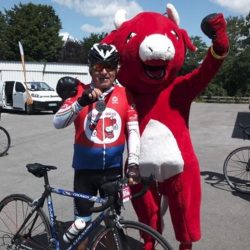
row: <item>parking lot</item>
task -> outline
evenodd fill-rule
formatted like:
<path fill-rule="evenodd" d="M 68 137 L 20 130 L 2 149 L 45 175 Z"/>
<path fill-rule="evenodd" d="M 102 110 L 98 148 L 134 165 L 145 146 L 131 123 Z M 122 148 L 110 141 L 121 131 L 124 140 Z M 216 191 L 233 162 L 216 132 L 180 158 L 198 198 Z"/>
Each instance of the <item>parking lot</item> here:
<path fill-rule="evenodd" d="M 247 104 L 211 104 L 193 103 L 190 118 L 190 128 L 194 146 L 200 161 L 203 194 L 202 209 L 202 240 L 194 245 L 194 250 L 245 250 L 250 249 L 250 195 L 244 195 L 231 190 L 226 183 L 222 171 L 223 163 L 228 153 L 237 147 L 250 144 L 250 140 L 242 140 L 237 132 L 235 124 L 239 118 L 250 124 L 250 112 Z M 25 164 L 35 162 L 58 166 L 57 170 L 50 173 L 51 184 L 56 187 L 62 187 L 68 189 L 72 188 L 73 173 L 71 162 L 73 150 L 74 132 L 73 126 L 58 131 L 52 125 L 53 113 L 44 113 L 29 115 L 22 113 L 2 113 L 0 124 L 7 129 L 11 136 L 12 144 L 7 156 L 0 157 L 0 199 L 11 193 L 25 193 L 36 199 L 42 189 L 42 180 L 34 177 L 26 171 Z M 61 199 L 53 198 L 56 204 L 55 210 L 60 220 L 73 220 L 73 201 L 67 198 Z M 171 222 L 170 222 L 168 212 L 164 219 L 165 223 L 164 236 L 173 245 L 174 249 L 178 249 L 178 245 L 174 238 Z M 129 219 L 136 219 L 133 209 L 128 203 L 123 214 Z"/>

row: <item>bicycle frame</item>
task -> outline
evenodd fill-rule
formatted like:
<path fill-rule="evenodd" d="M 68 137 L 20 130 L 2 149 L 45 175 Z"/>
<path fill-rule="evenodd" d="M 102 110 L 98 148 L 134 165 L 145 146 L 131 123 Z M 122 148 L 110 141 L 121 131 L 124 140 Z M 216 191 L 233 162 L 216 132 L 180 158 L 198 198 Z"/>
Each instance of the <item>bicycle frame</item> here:
<path fill-rule="evenodd" d="M 54 188 L 49 185 L 48 174 L 47 176 L 47 172 L 44 176 L 45 185 L 44 186 L 45 190 L 40 198 L 34 200 L 32 204 L 33 208 L 29 215 L 28 215 L 19 229 L 13 238 L 13 241 L 18 240 L 18 236 L 21 231 L 25 226 L 28 221 L 32 216 L 39 208 L 43 208 L 45 200 L 47 200 L 47 204 L 51 231 L 52 236 L 50 240 L 55 250 L 61 250 L 60 242 L 58 237 L 57 232 L 56 218 L 51 194 L 53 193 L 57 195 L 65 196 L 73 198 L 79 198 L 88 200 L 97 203 L 104 204 L 107 200 L 100 197 L 88 195 L 58 188 Z M 104 220 L 110 216 L 110 212 L 112 213 L 113 208 L 111 207 L 99 213 L 97 217 L 89 224 L 85 227 L 81 233 L 71 242 L 67 248 L 67 250 L 71 250 L 81 241 L 87 238 L 93 230 L 97 228 L 97 226 L 101 224 Z M 35 222 L 30 226 L 30 231 L 35 223 Z M 118 215 L 117 218 L 118 220 Z"/>
<path fill-rule="evenodd" d="M 12 194 L 5 197 L 0 203 L 1 217 L 0 216 L 1 227 L 0 232 L 1 242 L 1 246 L 5 246 L 9 249 L 50 249 L 59 250 L 64 249 L 71 250 L 75 249 L 82 242 L 88 242 L 88 246 L 92 249 L 98 249 L 103 246 L 107 249 L 133 249 L 135 245 L 137 249 L 150 244 L 158 247 L 155 249 L 173 249 L 162 235 L 147 225 L 142 223 L 128 220 L 124 220 L 120 214 L 123 203 L 140 196 L 144 194 L 153 180 L 152 177 L 141 178 L 142 189 L 133 195 L 129 192 L 129 181 L 126 177 L 120 178 L 111 178 L 101 185 L 101 189 L 105 195 L 104 198 L 95 195 L 88 195 L 63 189 L 51 187 L 49 183 L 48 175 L 48 171 L 58 169 L 54 166 L 46 165 L 35 163 L 26 165 L 28 171 L 38 178 L 44 177 L 44 189 L 40 197 L 34 200 L 24 194 Z M 71 239 L 77 231 L 66 229 L 60 225 L 64 225 L 64 221 L 57 220 L 52 199 L 52 194 L 88 200 L 92 203 L 100 203 L 89 210 L 93 213 L 98 213 L 94 220 L 86 225 L 75 238 Z M 48 210 L 46 214 L 43 208 L 46 202 Z M 64 244 L 63 238 L 69 244 Z M 61 234 L 66 233 L 66 235 Z"/>
<path fill-rule="evenodd" d="M 100 197 L 88 195 L 83 194 L 67 190 L 48 187 L 49 191 L 49 193 L 47 196 L 47 203 L 49 215 L 49 218 L 51 226 L 53 244 L 55 244 L 55 248 L 56 250 L 60 250 L 60 242 L 57 236 L 56 231 L 56 223 L 54 210 L 51 193 L 57 194 L 58 195 L 65 196 L 73 198 L 79 198 L 84 199 L 95 202 L 96 203 L 102 204 L 107 200 Z M 94 229 L 108 216 L 107 214 L 109 210 L 108 210 L 101 212 L 89 225 L 85 227 L 81 233 L 70 244 L 67 249 L 68 250 L 72 249 L 81 241 L 87 238 Z"/>

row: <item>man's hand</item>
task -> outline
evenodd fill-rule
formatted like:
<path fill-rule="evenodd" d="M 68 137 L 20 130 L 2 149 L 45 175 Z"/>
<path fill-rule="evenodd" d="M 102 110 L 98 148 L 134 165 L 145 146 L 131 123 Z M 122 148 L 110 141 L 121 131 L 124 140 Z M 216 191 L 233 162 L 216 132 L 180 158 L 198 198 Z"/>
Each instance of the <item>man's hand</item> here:
<path fill-rule="evenodd" d="M 98 97 L 102 95 L 102 91 L 99 89 L 96 88 L 92 89 L 88 89 L 83 92 L 81 97 L 79 98 L 78 99 L 78 103 L 83 107 L 88 105 L 98 100 Z"/>
<path fill-rule="evenodd" d="M 201 27 L 202 31 L 212 40 L 213 45 L 213 49 L 218 56 L 224 56 L 228 53 L 229 49 L 229 42 L 227 33 L 226 28 L 227 28 L 226 21 L 221 13 L 215 13 L 207 16 L 202 20 Z"/>
<path fill-rule="evenodd" d="M 135 164 L 132 164 L 127 166 L 125 174 L 128 179 L 129 185 L 134 185 L 139 183 L 141 178 L 140 175 L 140 173 L 139 166 Z"/>

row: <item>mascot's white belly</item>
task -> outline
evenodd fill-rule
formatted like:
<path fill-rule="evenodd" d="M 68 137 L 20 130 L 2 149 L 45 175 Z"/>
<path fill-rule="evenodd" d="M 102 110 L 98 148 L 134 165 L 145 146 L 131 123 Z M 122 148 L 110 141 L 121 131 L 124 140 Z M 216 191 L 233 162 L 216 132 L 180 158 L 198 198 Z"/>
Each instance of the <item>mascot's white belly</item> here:
<path fill-rule="evenodd" d="M 162 181 L 167 179 L 183 171 L 184 161 L 175 138 L 169 128 L 160 122 L 155 120 L 150 120 L 146 126 L 141 136 L 141 142 L 140 165 L 140 171 L 142 176 L 147 176 L 154 175 L 158 181 Z"/>

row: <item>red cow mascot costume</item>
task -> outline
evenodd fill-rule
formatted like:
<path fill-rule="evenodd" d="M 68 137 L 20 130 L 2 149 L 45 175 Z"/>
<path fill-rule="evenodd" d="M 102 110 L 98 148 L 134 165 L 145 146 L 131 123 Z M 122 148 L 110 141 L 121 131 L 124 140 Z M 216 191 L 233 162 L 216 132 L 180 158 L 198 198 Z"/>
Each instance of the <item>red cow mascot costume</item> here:
<path fill-rule="evenodd" d="M 186 50 L 196 51 L 196 47 L 192 43 L 186 31 L 179 27 L 179 18 L 178 13 L 172 4 L 167 4 L 166 16 L 152 12 L 144 12 L 137 15 L 133 19 L 126 20 L 126 13 L 122 10 L 118 11 L 115 17 L 115 22 L 116 29 L 106 36 L 101 42 L 115 44 L 121 56 L 121 64 L 118 76 L 119 82 L 133 92 L 138 111 L 141 136 L 140 172 L 142 176 L 154 175 L 157 181 L 157 188 L 153 188 L 142 197 L 134 201 L 133 204 L 139 220 L 162 232 L 162 219 L 161 200 L 167 200 L 176 237 L 180 244 L 180 249 L 192 249 L 192 242 L 199 240 L 201 236 L 200 229 L 200 213 L 201 193 L 199 164 L 191 142 L 189 127 L 189 114 L 192 101 L 203 91 L 220 67 L 229 50 L 229 44 L 226 29 L 226 22 L 222 14 L 211 14 L 204 18 L 201 24 L 202 31 L 212 40 L 212 45 L 209 49 L 205 58 L 198 68 L 183 76 L 177 76 L 184 62 Z M 145 244 L 144 249 L 153 249 L 149 239 Z"/>

